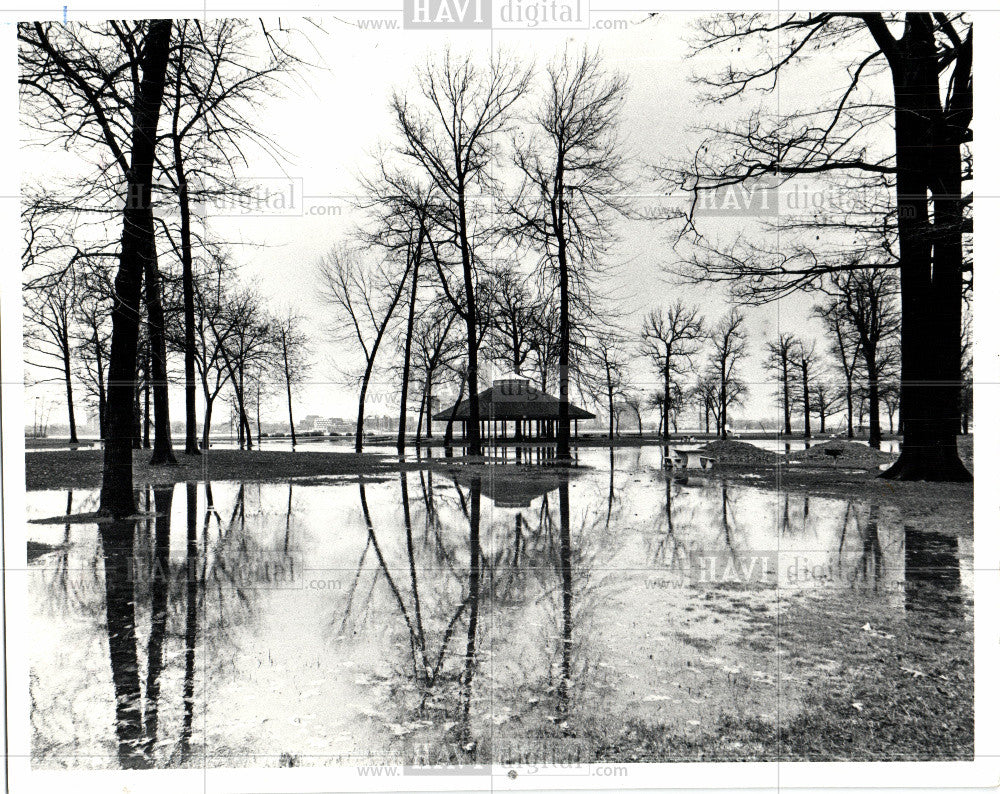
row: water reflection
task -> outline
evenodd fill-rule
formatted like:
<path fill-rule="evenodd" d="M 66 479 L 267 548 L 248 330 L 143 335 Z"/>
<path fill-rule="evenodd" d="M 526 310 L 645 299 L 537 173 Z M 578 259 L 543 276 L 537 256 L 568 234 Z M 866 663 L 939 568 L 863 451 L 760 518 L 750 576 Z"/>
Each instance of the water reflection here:
<path fill-rule="evenodd" d="M 145 498 L 147 517 L 100 526 L 67 521 L 34 525 L 35 541 L 49 549 L 33 562 L 33 762 L 39 766 L 109 764 L 125 768 L 377 762 L 486 762 L 548 754 L 617 759 L 626 747 L 643 761 L 676 758 L 661 744 L 643 745 L 636 735 L 687 737 L 686 743 L 740 720 L 774 721 L 795 716 L 806 696 L 833 676 L 830 657 L 847 651 L 872 666 L 914 647 L 928 656 L 971 646 L 970 547 L 966 540 L 903 526 L 895 510 L 865 502 L 756 488 L 719 479 L 677 479 L 650 451 L 591 450 L 586 469 L 487 467 L 403 472 L 390 479 L 304 484 L 211 483 L 156 487 Z M 93 509 L 90 492 L 31 492 L 35 518 Z M 932 644 L 920 631 L 930 613 L 945 626 Z M 861 625 L 879 631 L 875 645 Z"/>

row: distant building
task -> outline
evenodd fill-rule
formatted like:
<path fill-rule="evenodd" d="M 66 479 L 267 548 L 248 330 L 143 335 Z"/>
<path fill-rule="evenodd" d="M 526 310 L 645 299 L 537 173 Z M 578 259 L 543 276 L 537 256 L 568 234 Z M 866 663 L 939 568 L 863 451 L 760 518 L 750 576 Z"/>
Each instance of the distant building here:
<path fill-rule="evenodd" d="M 353 432 L 355 428 L 355 422 L 338 417 L 324 417 L 319 415 L 309 414 L 298 422 L 297 430 L 301 432 L 338 433 Z"/>

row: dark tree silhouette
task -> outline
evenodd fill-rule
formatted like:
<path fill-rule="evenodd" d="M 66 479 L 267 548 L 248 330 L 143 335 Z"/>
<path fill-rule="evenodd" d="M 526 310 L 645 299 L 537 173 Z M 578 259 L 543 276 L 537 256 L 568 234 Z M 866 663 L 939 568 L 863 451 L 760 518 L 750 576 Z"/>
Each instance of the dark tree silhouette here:
<path fill-rule="evenodd" d="M 668 308 L 666 316 L 658 309 L 650 311 L 644 320 L 641 333 L 643 354 L 650 358 L 663 378 L 665 417 L 670 415 L 674 395 L 671 387 L 678 377 L 690 369 L 692 358 L 697 352 L 706 335 L 703 327 L 704 321 L 694 308 L 686 307 L 678 300 Z M 669 440 L 669 421 L 663 423 L 663 440 Z"/>
<path fill-rule="evenodd" d="M 892 261 L 856 263 L 842 257 L 817 257 L 812 250 L 784 244 L 781 251 L 752 253 L 740 245 L 691 259 L 703 276 L 738 281 L 761 299 L 815 283 L 825 275 L 873 265 L 899 267 L 901 297 L 901 418 L 904 438 L 900 458 L 883 476 L 889 478 L 969 481 L 971 476 L 958 457 L 955 435 L 960 391 L 963 273 L 972 266 L 963 249 L 963 236 L 972 229 L 965 214 L 971 198 L 963 195 L 963 181 L 972 174 L 967 148 L 972 136 L 972 25 L 963 14 L 912 12 L 902 14 L 816 13 L 718 15 L 702 23 L 697 50 L 732 53 L 726 67 L 703 81 L 717 99 L 744 98 L 754 90 L 773 91 L 784 74 L 843 41 L 869 50 L 855 59 L 829 103 L 810 110 L 808 120 L 801 114 L 770 116 L 755 111 L 743 125 L 713 131 L 692 162 L 668 170 L 673 183 L 694 193 L 688 228 L 693 229 L 694 209 L 707 192 L 743 184 L 756 187 L 763 178 L 785 182 L 801 175 L 835 176 L 842 187 L 882 191 L 887 214 L 870 214 L 848 226 L 861 239 L 860 248 L 881 247 L 892 253 Z M 886 99 L 865 94 L 864 74 L 887 69 L 893 90 Z M 894 145 L 888 152 L 869 145 L 871 128 L 893 126 Z"/>

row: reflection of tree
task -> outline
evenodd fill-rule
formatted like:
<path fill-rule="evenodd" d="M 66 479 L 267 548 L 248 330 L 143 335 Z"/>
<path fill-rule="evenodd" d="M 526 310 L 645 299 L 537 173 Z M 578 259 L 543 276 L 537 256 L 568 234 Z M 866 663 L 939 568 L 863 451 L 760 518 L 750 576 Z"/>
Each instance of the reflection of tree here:
<path fill-rule="evenodd" d="M 203 560 L 199 571 L 198 560 L 197 514 L 197 487 L 195 483 L 186 483 L 186 564 L 185 568 L 186 598 L 184 649 L 183 717 L 179 748 L 180 758 L 182 765 L 189 760 L 194 708 L 194 689 L 195 657 L 198 626 L 199 591 L 204 589 L 206 564 Z M 210 485 L 206 482 L 206 505 L 203 536 L 207 547 L 209 521 L 215 510 L 211 497 Z"/>
<path fill-rule="evenodd" d="M 441 671 L 448 646 L 463 612 L 472 599 L 478 599 L 478 590 L 472 593 L 459 604 L 446 626 L 437 658 L 432 661 L 428 648 L 417 586 L 416 566 L 405 474 L 401 478 L 404 502 L 404 523 L 407 533 L 407 551 L 414 604 L 413 617 L 387 563 L 376 533 L 367 499 L 364 481 L 359 481 L 359 490 L 362 512 L 368 533 L 368 545 L 375 553 L 381 574 L 385 579 L 407 628 L 414 679 L 425 691 L 434 686 Z M 472 506 L 478 512 L 478 502 Z"/>
<path fill-rule="evenodd" d="M 942 613 L 946 616 L 953 616 L 961 602 L 960 587 L 961 578 L 958 554 L 958 539 L 941 533 L 904 526 L 905 553 L 904 564 L 906 611 L 918 610 Z"/>
<path fill-rule="evenodd" d="M 883 552 L 878 533 L 879 508 L 878 504 L 872 504 L 869 509 L 869 516 L 863 527 L 859 524 L 859 528 L 862 544 L 862 553 L 857 565 L 855 580 L 866 581 L 871 580 L 876 590 L 883 576 Z"/>
<path fill-rule="evenodd" d="M 733 563 L 735 563 L 737 558 L 736 537 L 739 531 L 735 518 L 734 501 L 729 494 L 729 490 L 726 480 L 721 480 L 721 534 Z"/>
<path fill-rule="evenodd" d="M 439 691 L 442 684 L 451 681 L 457 686 L 458 731 L 462 746 L 469 745 L 472 684 L 476 667 L 476 647 L 483 573 L 486 565 L 480 540 L 481 477 L 473 476 L 467 497 L 455 483 L 468 524 L 469 552 L 468 570 L 451 571 L 462 585 L 463 592 L 454 606 L 426 594 L 435 592 L 436 581 L 426 582 L 422 588 L 418 580 L 422 567 L 416 562 L 420 546 L 414 530 L 413 506 L 422 503 L 429 517 L 428 526 L 440 525 L 440 519 L 429 488 L 411 505 L 407 474 L 402 473 L 400 479 L 403 525 L 409 587 L 400 584 L 393 572 L 401 566 L 391 567 L 375 526 L 364 481 L 359 481 L 359 494 L 362 514 L 367 533 L 367 541 L 358 564 L 358 572 L 351 590 L 341 626 L 342 633 L 354 610 L 355 593 L 369 550 L 374 553 L 377 565 L 372 588 L 381 577 L 385 582 L 406 629 L 411 673 L 419 691 L 417 710 L 422 713 L 429 698 Z M 460 668 L 450 675 L 446 669 L 446 659 L 455 657 L 447 653 L 459 632 L 464 617 L 466 624 L 466 640 Z M 424 548 L 435 554 L 443 541 L 439 532 L 429 531 L 424 534 Z M 441 631 L 436 649 L 431 639 L 430 628 L 437 623 Z M 435 569 L 435 576 L 448 576 L 449 568 Z M 449 560 L 455 555 L 447 551 Z"/>
<path fill-rule="evenodd" d="M 150 582 L 151 610 L 151 625 L 147 650 L 146 707 L 144 729 L 147 755 L 151 757 L 155 746 L 158 723 L 159 681 L 163 666 L 163 649 L 167 622 L 169 585 L 170 524 L 174 489 L 173 485 L 156 487 L 153 492 L 155 520 L 153 551 Z"/>
<path fill-rule="evenodd" d="M 107 630 L 115 703 L 119 763 L 126 769 L 145 768 L 150 765 L 143 746 L 142 710 L 136 637 L 135 597 L 132 568 L 135 534 L 135 521 L 117 520 L 101 528 L 100 534 L 104 558 Z"/>
<path fill-rule="evenodd" d="M 469 742 L 469 719 L 472 695 L 472 682 L 475 670 L 476 648 L 476 636 L 479 614 L 481 572 L 480 561 L 481 557 L 480 534 L 481 479 L 474 475 L 470 488 L 470 520 L 469 589 L 470 603 L 464 667 L 461 680 L 460 695 L 461 704 L 463 744 Z"/>
<path fill-rule="evenodd" d="M 562 605 L 562 630 L 561 635 L 562 645 L 561 676 L 558 692 L 560 708 L 565 709 L 568 703 L 568 690 L 571 677 L 572 653 L 572 608 L 573 604 L 572 583 L 572 554 L 570 530 L 569 481 L 564 481 L 559 484 L 560 516 L 560 541 L 559 570 L 561 583 Z M 609 495 L 609 512 L 611 498 Z"/>

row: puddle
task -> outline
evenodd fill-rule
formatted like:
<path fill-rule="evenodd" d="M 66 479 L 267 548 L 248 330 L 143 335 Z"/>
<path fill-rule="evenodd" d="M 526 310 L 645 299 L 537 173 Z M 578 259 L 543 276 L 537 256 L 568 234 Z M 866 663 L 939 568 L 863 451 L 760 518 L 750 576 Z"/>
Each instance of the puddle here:
<path fill-rule="evenodd" d="M 968 692 L 968 713 L 953 702 L 951 719 L 971 725 L 972 540 L 905 528 L 893 508 L 713 480 L 677 482 L 660 471 L 658 449 L 580 450 L 581 468 L 564 476 L 543 467 L 498 467 L 487 475 L 412 472 L 377 482 L 164 485 L 139 494 L 143 519 L 115 524 L 30 524 L 32 763 L 38 767 L 176 767 L 577 760 L 754 759 L 768 755 L 766 733 L 812 720 L 819 693 L 863 717 L 878 705 L 866 688 L 881 680 Z M 96 491 L 28 492 L 29 520 L 94 511 Z M 947 660 L 968 659 L 968 680 Z"/>

